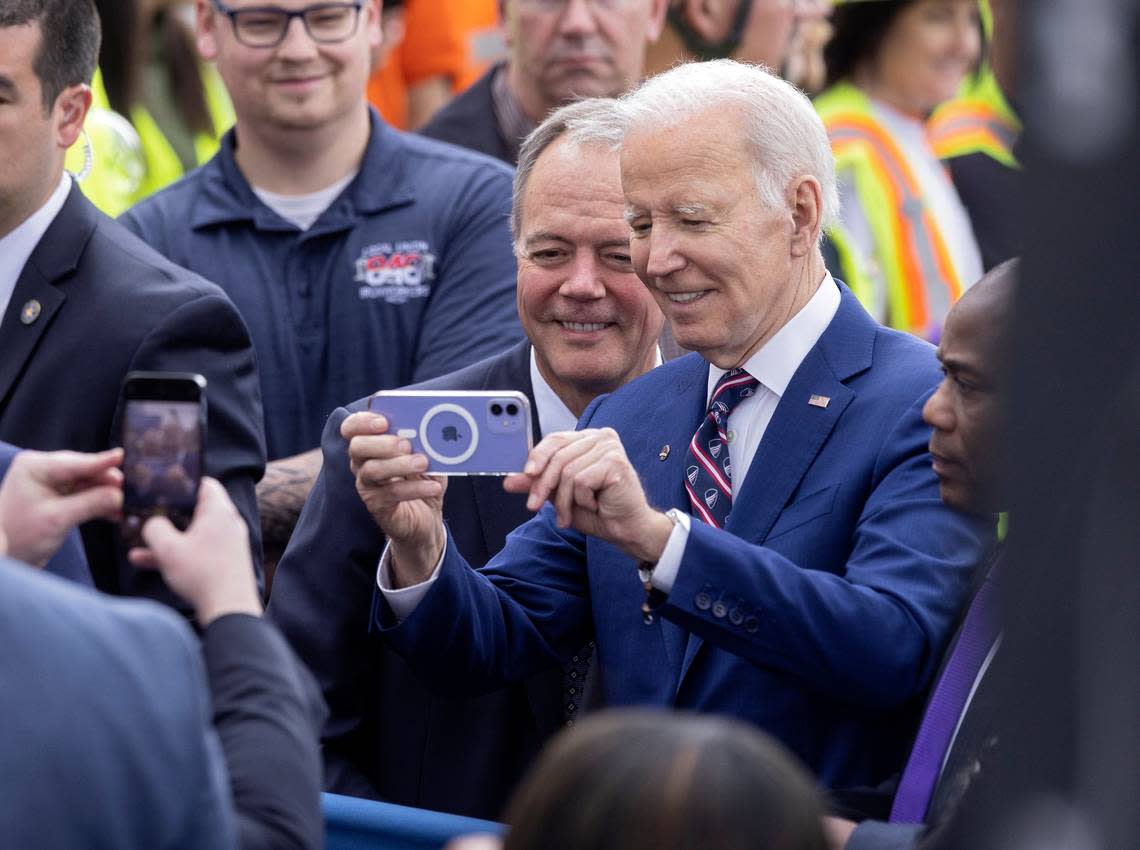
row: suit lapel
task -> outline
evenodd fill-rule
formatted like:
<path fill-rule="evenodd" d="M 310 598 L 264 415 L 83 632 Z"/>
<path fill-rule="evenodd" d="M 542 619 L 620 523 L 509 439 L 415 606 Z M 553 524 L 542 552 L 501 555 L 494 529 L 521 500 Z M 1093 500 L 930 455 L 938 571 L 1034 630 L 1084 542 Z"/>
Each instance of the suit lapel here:
<path fill-rule="evenodd" d="M 74 185 L 63 206 L 33 251 L 19 277 L 7 309 L 0 323 L 0 406 L 8 398 L 33 351 L 52 323 L 54 317 L 66 298 L 65 291 L 57 286 L 76 269 L 83 251 L 95 227 L 95 212 Z M 28 316 L 37 311 L 32 321 L 26 323 L 21 319 L 26 305 L 29 309 Z"/>
<path fill-rule="evenodd" d="M 855 393 L 842 382 L 869 367 L 876 325 L 859 305 L 846 287 L 840 285 L 841 301 L 835 317 L 795 373 L 776 409 L 734 502 L 726 530 L 747 541 L 757 544 L 762 543 L 827 440 Z M 683 680 L 704 641 L 691 634 L 686 647 L 679 681 Z"/>

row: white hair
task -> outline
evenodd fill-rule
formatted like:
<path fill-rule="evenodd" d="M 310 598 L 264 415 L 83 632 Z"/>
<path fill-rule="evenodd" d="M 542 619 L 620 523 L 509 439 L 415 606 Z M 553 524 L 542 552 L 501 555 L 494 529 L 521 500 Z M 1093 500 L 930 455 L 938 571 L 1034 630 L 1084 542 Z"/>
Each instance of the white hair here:
<path fill-rule="evenodd" d="M 742 116 L 746 135 L 755 155 L 754 170 L 760 197 L 769 206 L 777 210 L 786 207 L 785 194 L 792 180 L 807 174 L 817 179 L 822 189 L 821 231 L 838 220 L 839 205 L 834 158 L 825 128 L 809 99 L 799 89 L 760 66 L 725 59 L 681 64 L 646 81 L 639 88 L 621 98 L 618 105 L 623 136 L 635 131 L 673 126 L 707 110 L 734 111 Z"/>
<path fill-rule="evenodd" d="M 575 147 L 594 146 L 616 152 L 622 139 L 622 126 L 617 111 L 617 102 L 614 98 L 596 97 L 581 100 L 564 106 L 549 114 L 547 118 L 527 136 L 521 145 L 515 172 L 510 222 L 512 235 L 517 245 L 520 236 L 523 201 L 528 181 L 541 154 L 562 137 Z"/>

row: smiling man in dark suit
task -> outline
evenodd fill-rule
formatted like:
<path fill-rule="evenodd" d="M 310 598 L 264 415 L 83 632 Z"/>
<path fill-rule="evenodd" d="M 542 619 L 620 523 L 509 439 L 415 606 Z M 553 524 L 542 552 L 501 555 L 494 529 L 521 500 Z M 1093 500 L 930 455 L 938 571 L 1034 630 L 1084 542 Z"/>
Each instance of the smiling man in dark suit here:
<path fill-rule="evenodd" d="M 679 343 L 700 352 L 668 363 L 590 405 L 577 432 L 545 435 L 522 473 L 505 481 L 540 514 L 513 534 L 482 571 L 468 569 L 440 517 L 441 482 L 422 474 L 427 465 L 377 417 L 358 413 L 343 423 L 359 485 L 390 542 L 380 569 L 376 626 L 423 680 L 449 690 L 493 687 L 564 661 L 590 637 L 596 641 L 602 696 L 607 705 L 671 706 L 743 717 L 778 737 L 830 786 L 880 781 L 900 767 L 919 701 L 933 674 L 988 536 L 982 524 L 941 504 L 920 410 L 940 378 L 932 347 L 878 325 L 825 270 L 817 240 L 837 209 L 833 158 L 821 123 L 802 93 L 760 69 L 721 59 L 676 67 L 621 100 L 621 168 L 633 266 L 673 326 Z"/>
<path fill-rule="evenodd" d="M 449 699 L 434 696 L 414 679 L 405 662 L 368 631 L 376 571 L 385 538 L 357 491 L 341 426 L 349 414 L 367 409 L 367 399 L 334 412 L 323 433 L 324 466 L 275 577 L 269 613 L 320 680 L 332 713 L 324 740 L 328 789 L 480 817 L 497 818 L 511 788 L 544 739 L 575 714 L 587 661 L 585 653 L 568 656 L 569 669 L 553 668 L 522 683 L 475 698 Z M 523 144 L 516 180 L 512 226 L 518 260 L 517 291 L 519 314 L 530 341 L 473 366 L 417 386 L 421 389 L 520 390 L 531 400 L 534 431 L 540 435 L 571 430 L 590 401 L 650 369 L 658 359 L 655 344 L 664 317 L 632 270 L 616 152 L 609 146 L 579 140 L 566 124 L 587 118 L 600 122 L 613 114 L 613 101 L 595 99 L 568 106 L 550 116 Z M 530 517 L 522 496 L 505 493 L 498 478 L 453 478 L 442 511 L 460 549 L 471 566 L 481 566 L 501 548 L 507 535 Z"/>
<path fill-rule="evenodd" d="M 264 466 L 260 397 L 249 334 L 229 299 L 216 286 L 165 260 L 117 224 L 98 212 L 64 171 L 64 153 L 79 136 L 91 99 L 90 81 L 94 72 L 100 37 L 99 20 L 91 0 L 11 0 L 0 9 L 0 439 L 29 449 L 99 451 L 119 442 L 118 390 L 125 375 L 132 370 L 198 372 L 208 379 L 209 425 L 206 448 L 207 472 L 223 483 L 248 525 L 256 571 L 261 547 L 253 487 Z M 96 586 L 108 592 L 168 597 L 155 573 L 139 575 L 128 565 L 115 528 L 98 520 L 82 527 L 85 547 Z"/>

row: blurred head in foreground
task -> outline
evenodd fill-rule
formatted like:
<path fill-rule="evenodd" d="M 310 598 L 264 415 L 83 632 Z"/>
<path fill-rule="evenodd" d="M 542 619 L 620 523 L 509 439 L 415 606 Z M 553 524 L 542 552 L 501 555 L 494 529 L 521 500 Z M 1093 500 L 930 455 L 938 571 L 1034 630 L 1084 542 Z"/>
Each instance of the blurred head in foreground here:
<path fill-rule="evenodd" d="M 506 820 L 511 826 L 504 850 L 619 850 L 680 850 L 697 847 L 703 850 L 826 850 L 821 824 L 821 806 L 808 775 L 778 743 L 746 724 L 725 718 L 648 711 L 609 711 L 590 716 L 554 740 L 540 757 L 507 806 Z"/>

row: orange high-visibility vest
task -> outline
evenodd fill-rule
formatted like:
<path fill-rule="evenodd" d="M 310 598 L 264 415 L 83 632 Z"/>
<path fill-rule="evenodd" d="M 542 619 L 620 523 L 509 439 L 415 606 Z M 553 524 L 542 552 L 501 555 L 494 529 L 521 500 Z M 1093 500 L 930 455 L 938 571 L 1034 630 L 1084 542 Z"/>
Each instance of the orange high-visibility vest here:
<path fill-rule="evenodd" d="M 815 102 L 830 137 L 838 174 L 851 177 L 876 243 L 872 260 L 886 286 L 889 325 L 930 339 L 936 336 L 950 307 L 964 291 L 944 238 L 922 194 L 921 187 L 897 142 L 873 115 L 869 98 L 851 84 L 840 83 L 821 94 Z"/>

